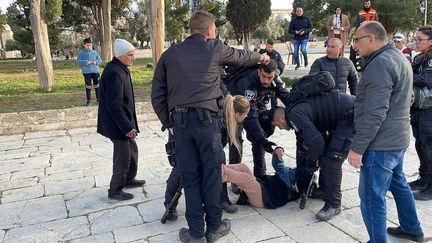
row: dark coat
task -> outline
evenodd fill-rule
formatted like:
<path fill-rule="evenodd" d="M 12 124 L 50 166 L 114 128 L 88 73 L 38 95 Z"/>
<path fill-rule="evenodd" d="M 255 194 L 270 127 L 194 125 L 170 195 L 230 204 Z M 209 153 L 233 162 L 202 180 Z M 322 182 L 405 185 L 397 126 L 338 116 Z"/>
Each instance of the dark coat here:
<path fill-rule="evenodd" d="M 289 33 L 294 35 L 294 39 L 297 40 L 309 39 L 309 34 L 313 29 L 310 19 L 307 17 L 302 15 L 302 16 L 293 18 L 289 26 Z M 295 31 L 304 30 L 304 35 L 296 34 Z"/>
<path fill-rule="evenodd" d="M 134 97 L 133 87 L 130 74 L 129 69 L 116 58 L 113 58 L 113 60 L 107 64 L 101 76 L 99 89 L 100 91 L 98 117 L 97 128 L 97 132 L 106 137 L 113 139 L 125 139 L 128 137 L 125 135 L 133 129 L 135 129 L 139 132 L 136 115 Z"/>

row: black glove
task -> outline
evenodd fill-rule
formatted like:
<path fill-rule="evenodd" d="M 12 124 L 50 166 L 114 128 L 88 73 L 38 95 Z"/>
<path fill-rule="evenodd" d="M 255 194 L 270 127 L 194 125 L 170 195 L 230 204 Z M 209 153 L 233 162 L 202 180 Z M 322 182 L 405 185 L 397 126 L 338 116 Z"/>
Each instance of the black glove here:
<path fill-rule="evenodd" d="M 308 160 L 306 161 L 306 165 L 305 169 L 307 173 L 313 174 L 316 170 L 317 171 L 319 167 L 316 161 Z"/>
<path fill-rule="evenodd" d="M 276 146 L 276 144 L 272 142 L 268 141 L 263 145 L 264 150 L 269 153 L 272 153 L 274 151 L 272 147 L 272 146 Z"/>

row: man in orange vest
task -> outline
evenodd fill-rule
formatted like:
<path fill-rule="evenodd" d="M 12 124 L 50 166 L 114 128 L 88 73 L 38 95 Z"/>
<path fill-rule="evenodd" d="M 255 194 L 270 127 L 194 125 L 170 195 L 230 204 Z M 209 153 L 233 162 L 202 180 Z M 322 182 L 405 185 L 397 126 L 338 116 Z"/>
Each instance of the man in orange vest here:
<path fill-rule="evenodd" d="M 362 9 L 360 10 L 356 19 L 356 29 L 364 23 L 370 21 L 379 21 L 377 12 L 375 9 L 371 8 L 371 2 L 370 0 L 366 0 Z M 352 64 L 356 65 L 356 52 L 351 45 L 350 54 L 350 60 L 354 63 Z"/>

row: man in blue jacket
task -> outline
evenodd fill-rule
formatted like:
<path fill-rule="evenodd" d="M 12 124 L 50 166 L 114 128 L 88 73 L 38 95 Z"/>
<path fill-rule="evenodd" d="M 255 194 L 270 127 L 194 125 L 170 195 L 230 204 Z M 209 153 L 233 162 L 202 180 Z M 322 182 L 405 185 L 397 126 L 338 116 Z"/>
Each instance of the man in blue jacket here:
<path fill-rule="evenodd" d="M 97 132 L 111 140 L 114 146 L 113 157 L 113 172 L 108 193 L 108 198 L 119 200 L 126 200 L 134 198 L 133 194 L 127 193 L 122 191 L 123 187 L 138 187 L 145 184 L 145 180 L 136 180 L 138 161 L 138 149 L 135 138 L 139 132 L 136 115 L 133 88 L 130 72 L 127 66 L 131 66 L 135 58 L 135 49 L 133 45 L 127 41 L 122 39 L 117 39 L 114 44 L 114 52 L 115 56 L 112 61 L 108 63 L 103 72 L 101 78 L 100 101 L 98 115 Z"/>
<path fill-rule="evenodd" d="M 99 94 L 98 90 L 99 86 L 99 68 L 98 66 L 102 63 L 102 59 L 96 51 L 92 50 L 92 43 L 90 38 L 84 38 L 83 43 L 84 49 L 79 52 L 76 62 L 80 65 L 84 77 L 86 92 L 86 96 L 87 100 L 86 104 L 88 107 L 91 103 L 91 95 L 92 81 L 93 79 L 93 84 L 95 91 L 97 101 L 99 101 Z"/>
<path fill-rule="evenodd" d="M 306 66 L 308 65 L 308 61 L 306 48 L 309 37 L 309 33 L 311 32 L 313 28 L 311 22 L 309 18 L 303 15 L 303 10 L 301 7 L 297 7 L 295 11 L 296 16 L 291 22 L 289 26 L 289 33 L 294 35 L 294 57 L 296 64 L 296 69 L 300 68 L 299 53 L 299 46 L 304 58 L 304 65 Z"/>

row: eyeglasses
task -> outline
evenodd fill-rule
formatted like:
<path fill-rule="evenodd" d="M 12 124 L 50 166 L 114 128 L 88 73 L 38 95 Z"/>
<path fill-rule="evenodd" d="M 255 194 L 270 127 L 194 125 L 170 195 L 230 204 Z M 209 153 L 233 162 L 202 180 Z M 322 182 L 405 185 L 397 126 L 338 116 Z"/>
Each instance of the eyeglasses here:
<path fill-rule="evenodd" d="M 413 41 L 417 43 L 418 43 L 425 40 L 431 40 L 428 38 L 414 38 Z"/>
<path fill-rule="evenodd" d="M 395 43 L 400 43 L 401 41 L 402 40 L 398 40 L 396 39 L 392 41 Z"/>
<path fill-rule="evenodd" d="M 366 36 L 355 37 L 353 38 L 353 42 L 356 42 L 360 40 L 361 39 L 363 39 L 368 37 L 371 35 L 364 35 Z"/>

